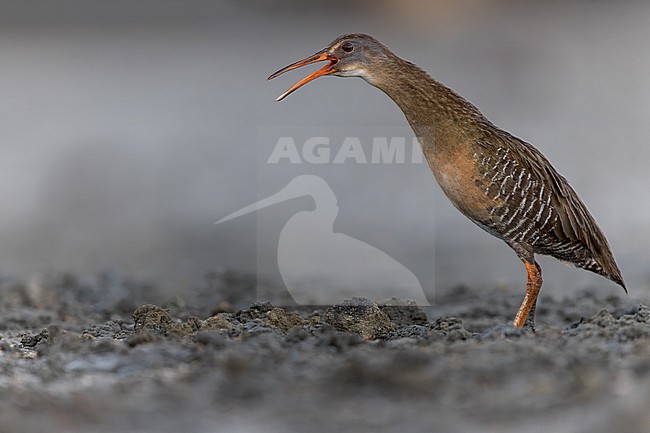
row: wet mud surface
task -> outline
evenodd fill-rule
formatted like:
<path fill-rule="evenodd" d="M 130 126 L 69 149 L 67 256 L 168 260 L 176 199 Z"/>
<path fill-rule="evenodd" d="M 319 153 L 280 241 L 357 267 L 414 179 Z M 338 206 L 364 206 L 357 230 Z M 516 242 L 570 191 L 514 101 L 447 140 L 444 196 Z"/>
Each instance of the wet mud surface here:
<path fill-rule="evenodd" d="M 523 295 L 515 291 L 456 289 L 438 295 L 434 307 L 423 309 L 395 299 L 383 306 L 359 298 L 326 308 L 284 308 L 253 300 L 250 281 L 232 274 L 213 275 L 202 289 L 164 295 L 149 287 L 106 275 L 83 282 L 69 275 L 25 282 L 3 281 L 0 299 L 0 432 L 431 432 L 650 432 L 650 302 L 641 298 L 602 294 L 603 290 L 582 290 L 560 297 L 545 295 L 540 300 L 536 333 L 508 326 Z"/>

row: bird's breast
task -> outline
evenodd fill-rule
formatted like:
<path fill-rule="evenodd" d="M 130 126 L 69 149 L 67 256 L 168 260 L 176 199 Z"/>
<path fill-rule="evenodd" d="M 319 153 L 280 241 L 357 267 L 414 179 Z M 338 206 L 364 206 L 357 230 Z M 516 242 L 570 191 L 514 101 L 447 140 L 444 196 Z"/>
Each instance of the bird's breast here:
<path fill-rule="evenodd" d="M 492 199 L 486 192 L 481 168 L 471 152 L 462 151 L 470 146 L 456 146 L 452 149 L 436 146 L 424 154 L 433 173 L 442 190 L 456 208 L 472 220 L 483 220 L 489 216 L 490 211 L 500 201 Z"/>

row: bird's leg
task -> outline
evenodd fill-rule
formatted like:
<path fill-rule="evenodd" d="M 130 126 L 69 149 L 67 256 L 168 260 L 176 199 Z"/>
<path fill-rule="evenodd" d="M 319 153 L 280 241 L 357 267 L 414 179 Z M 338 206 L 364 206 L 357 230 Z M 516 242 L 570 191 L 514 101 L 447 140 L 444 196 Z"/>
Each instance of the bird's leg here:
<path fill-rule="evenodd" d="M 536 302 L 542 283 L 541 269 L 537 262 L 529 263 L 531 262 L 524 262 L 528 275 L 526 287 L 526 294 L 524 299 L 514 320 L 514 326 L 521 327 L 525 324 L 530 314 L 532 316 L 530 320 L 532 325 L 534 318 L 534 310 Z"/>

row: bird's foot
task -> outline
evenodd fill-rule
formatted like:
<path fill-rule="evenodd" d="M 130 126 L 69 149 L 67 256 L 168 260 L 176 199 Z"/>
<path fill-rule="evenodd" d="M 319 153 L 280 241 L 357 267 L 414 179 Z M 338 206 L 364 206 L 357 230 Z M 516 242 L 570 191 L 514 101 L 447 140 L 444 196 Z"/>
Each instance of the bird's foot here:
<path fill-rule="evenodd" d="M 534 314 L 529 314 L 523 326 L 523 328 L 530 332 L 535 333 L 535 331 Z"/>

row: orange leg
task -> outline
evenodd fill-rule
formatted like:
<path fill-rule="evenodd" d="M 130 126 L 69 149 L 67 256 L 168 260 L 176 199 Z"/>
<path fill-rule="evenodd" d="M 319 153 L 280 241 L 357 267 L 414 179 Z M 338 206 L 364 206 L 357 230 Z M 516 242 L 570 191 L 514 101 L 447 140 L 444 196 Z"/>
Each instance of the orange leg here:
<path fill-rule="evenodd" d="M 530 313 L 534 314 L 535 313 L 530 311 L 534 308 L 542 283 L 542 278 L 541 269 L 537 262 L 532 263 L 524 262 L 528 275 L 526 287 L 526 294 L 514 320 L 514 326 L 521 327 L 525 324 Z"/>

